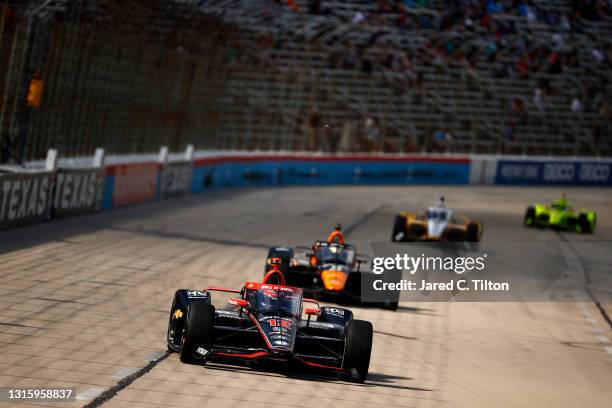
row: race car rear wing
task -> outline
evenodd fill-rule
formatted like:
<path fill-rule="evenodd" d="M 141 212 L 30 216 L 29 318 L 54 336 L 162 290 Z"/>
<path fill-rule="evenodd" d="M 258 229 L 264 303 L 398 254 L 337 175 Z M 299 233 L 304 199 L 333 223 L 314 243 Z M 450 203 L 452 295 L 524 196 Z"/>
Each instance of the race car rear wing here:
<path fill-rule="evenodd" d="M 213 291 L 231 293 L 241 293 L 241 291 L 239 290 L 231 289 L 216 287 L 208 287 L 203 290 L 205 291 Z"/>

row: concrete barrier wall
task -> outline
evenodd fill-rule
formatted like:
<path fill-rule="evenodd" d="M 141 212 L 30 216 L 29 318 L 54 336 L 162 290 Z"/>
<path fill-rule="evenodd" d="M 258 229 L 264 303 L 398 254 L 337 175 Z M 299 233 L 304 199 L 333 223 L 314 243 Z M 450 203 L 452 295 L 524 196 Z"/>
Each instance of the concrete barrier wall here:
<path fill-rule="evenodd" d="M 608 186 L 612 185 L 611 171 L 612 161 L 595 160 L 567 160 L 551 159 L 531 160 L 525 159 L 521 160 L 501 159 L 497 161 L 497 169 L 494 184 L 505 185 L 574 185 L 597 186 Z"/>
<path fill-rule="evenodd" d="M 158 190 L 160 173 L 160 164 L 153 162 L 145 162 L 141 163 L 129 163 L 117 165 L 111 165 L 106 167 L 106 176 L 103 206 L 105 210 L 156 200 L 159 196 Z"/>
<path fill-rule="evenodd" d="M 470 177 L 470 184 L 522 185 L 561 186 L 579 185 L 590 186 L 612 186 L 612 159 L 582 158 L 557 158 L 541 157 L 543 158 L 500 156 L 473 156 L 471 160 Z"/>
<path fill-rule="evenodd" d="M 277 185 L 384 184 L 467 184 L 469 180 L 469 157 L 453 158 L 429 157 L 416 156 L 410 157 L 358 156 L 319 156 L 281 155 L 237 156 L 201 158 L 194 161 L 192 192 L 199 192 L 214 188 L 229 187 Z"/>
<path fill-rule="evenodd" d="M 103 168 L 61 168 L 56 171 L 53 186 L 54 194 L 53 192 L 54 200 L 51 206 L 50 211 L 52 217 L 62 217 L 76 215 L 98 211 L 102 208 L 102 200 L 105 183 L 105 176 Z"/>
<path fill-rule="evenodd" d="M 433 156 L 375 155 L 365 154 L 345 155 L 261 153 L 201 153 L 195 160 L 192 146 L 183 154 L 169 155 L 166 148 L 162 148 L 158 157 L 154 155 L 111 158 L 109 165 L 102 167 L 104 157 L 92 160 L 99 165 L 90 167 L 55 167 L 50 159 L 52 171 L 0 172 L 0 230 L 55 218 L 117 208 L 215 189 L 252 186 L 293 185 L 366 185 L 370 184 L 433 185 L 481 185 L 486 184 L 513 185 L 612 185 L 611 169 L 612 160 L 508 157 L 492 156 Z"/>
<path fill-rule="evenodd" d="M 12 173 L 0 173 L 0 230 L 12 228 L 39 222 L 49 219 L 52 199 L 54 172 L 40 171 L 42 172 Z"/>

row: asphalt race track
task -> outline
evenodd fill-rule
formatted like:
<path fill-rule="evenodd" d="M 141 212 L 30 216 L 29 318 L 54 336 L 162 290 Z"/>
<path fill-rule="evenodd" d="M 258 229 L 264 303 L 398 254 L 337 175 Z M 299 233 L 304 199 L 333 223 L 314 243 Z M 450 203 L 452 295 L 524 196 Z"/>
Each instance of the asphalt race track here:
<path fill-rule="evenodd" d="M 270 372 L 210 364 L 206 367 L 181 364 L 176 354 L 166 354 L 165 336 L 171 299 L 176 288 L 202 288 L 208 285 L 239 287 L 247 279 L 261 279 L 267 246 L 278 244 L 309 245 L 315 238 L 324 238 L 334 222 L 341 221 L 349 232 L 348 239 L 368 252 L 368 241 L 389 241 L 393 215 L 401 209 L 420 208 L 435 202 L 442 193 L 451 207 L 485 222 L 484 240 L 587 240 L 612 241 L 612 189 L 565 189 L 573 203 L 598 211 L 598 230 L 591 236 L 522 228 L 522 218 L 526 204 L 558 197 L 559 188 L 447 187 L 302 187 L 249 189 L 218 192 L 138 206 L 113 212 L 79 217 L 0 233 L 0 386 L 75 387 L 78 395 L 76 402 L 47 404 L 53 407 L 82 406 L 125 407 L 254 407 L 269 406 L 324 407 L 537 407 L 609 407 L 612 400 L 612 328 L 604 315 L 612 315 L 612 294 L 595 290 L 595 300 L 583 302 L 488 303 L 402 303 L 398 312 L 355 308 L 356 317 L 373 321 L 375 333 L 369 380 L 361 386 L 313 373 Z"/>

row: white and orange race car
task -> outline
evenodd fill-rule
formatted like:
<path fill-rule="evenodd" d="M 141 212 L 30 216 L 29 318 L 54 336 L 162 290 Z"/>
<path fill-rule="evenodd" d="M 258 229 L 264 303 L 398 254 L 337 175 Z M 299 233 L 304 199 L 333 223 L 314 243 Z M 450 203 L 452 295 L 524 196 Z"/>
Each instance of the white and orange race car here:
<path fill-rule="evenodd" d="M 430 207 L 426 211 L 416 212 L 411 212 L 405 211 L 396 216 L 392 232 L 392 242 L 434 241 L 457 242 L 480 242 L 483 232 L 483 226 L 481 222 L 464 216 L 458 216 L 450 209 L 445 206 L 445 199 L 441 196 L 439 205 Z"/>

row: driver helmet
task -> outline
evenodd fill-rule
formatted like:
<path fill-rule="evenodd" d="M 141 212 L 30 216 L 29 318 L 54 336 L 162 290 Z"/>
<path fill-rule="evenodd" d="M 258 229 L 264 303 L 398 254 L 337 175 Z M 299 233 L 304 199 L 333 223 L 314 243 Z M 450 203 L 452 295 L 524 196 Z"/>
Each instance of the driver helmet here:
<path fill-rule="evenodd" d="M 281 258 L 277 257 L 272 257 L 269 262 L 273 270 L 279 270 L 282 262 Z"/>
<path fill-rule="evenodd" d="M 332 231 L 329 235 L 327 239 L 327 243 L 335 243 L 344 244 L 345 242 L 344 236 L 341 231 L 342 227 L 340 223 L 338 223 L 334 225 L 334 231 Z"/>

